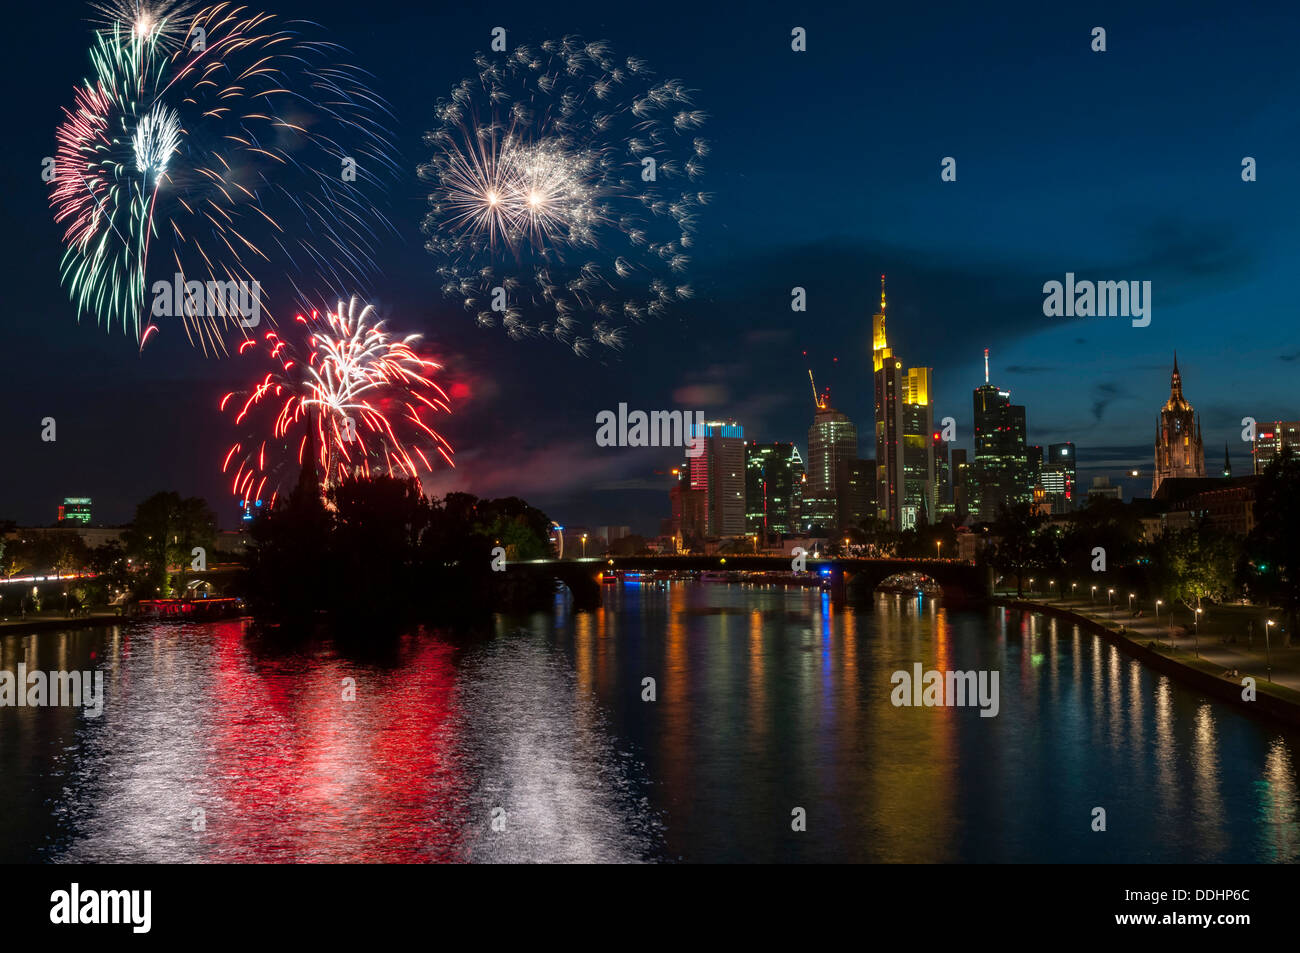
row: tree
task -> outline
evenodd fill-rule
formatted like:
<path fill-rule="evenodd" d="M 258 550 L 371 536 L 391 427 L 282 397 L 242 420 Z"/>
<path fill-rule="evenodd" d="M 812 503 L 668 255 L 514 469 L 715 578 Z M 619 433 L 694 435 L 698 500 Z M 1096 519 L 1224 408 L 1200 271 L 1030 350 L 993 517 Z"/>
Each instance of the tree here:
<path fill-rule="evenodd" d="M 1297 630 L 1297 617 L 1300 613 L 1300 460 L 1289 452 L 1283 452 L 1267 466 L 1256 484 L 1255 525 L 1245 543 L 1246 579 L 1253 597 L 1262 598 L 1282 608 L 1287 614 L 1286 645 L 1292 644 Z"/>
<path fill-rule="evenodd" d="M 1195 528 L 1166 534 L 1153 549 L 1152 560 L 1161 591 L 1170 602 L 1178 601 L 1191 610 L 1199 608 L 1202 601 L 1220 602 L 1232 591 L 1235 571 L 1240 552 L 1239 543 L 1233 538 L 1214 531 L 1203 524 Z"/>
<path fill-rule="evenodd" d="M 1015 573 L 1017 583 L 1017 596 L 1022 595 L 1025 570 L 1031 567 L 1035 547 L 1034 536 L 1041 519 L 1034 515 L 1031 506 L 1026 503 L 1017 503 L 1010 506 L 1002 505 L 990 530 L 997 539 L 992 555 L 992 563 L 998 571 Z"/>
<path fill-rule="evenodd" d="M 125 551 L 139 566 L 141 572 L 136 591 L 143 597 L 170 596 L 173 591 L 168 573 L 174 566 L 181 571 L 182 579 L 192 560 L 195 546 L 211 551 L 216 545 L 216 517 L 203 499 L 197 498 L 182 499 L 176 492 L 159 492 L 138 505 L 133 523 L 124 535 Z"/>

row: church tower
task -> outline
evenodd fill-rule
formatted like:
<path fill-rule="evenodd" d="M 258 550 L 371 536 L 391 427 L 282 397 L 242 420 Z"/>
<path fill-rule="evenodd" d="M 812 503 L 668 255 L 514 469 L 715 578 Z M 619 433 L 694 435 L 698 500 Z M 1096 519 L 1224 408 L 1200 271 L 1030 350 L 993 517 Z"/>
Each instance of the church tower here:
<path fill-rule="evenodd" d="M 1181 378 L 1175 352 L 1171 383 L 1171 393 L 1160 414 L 1155 441 L 1155 465 L 1153 474 L 1152 493 L 1153 498 L 1162 481 L 1168 478 L 1193 478 L 1205 476 L 1204 452 L 1199 418 L 1183 395 Z"/>

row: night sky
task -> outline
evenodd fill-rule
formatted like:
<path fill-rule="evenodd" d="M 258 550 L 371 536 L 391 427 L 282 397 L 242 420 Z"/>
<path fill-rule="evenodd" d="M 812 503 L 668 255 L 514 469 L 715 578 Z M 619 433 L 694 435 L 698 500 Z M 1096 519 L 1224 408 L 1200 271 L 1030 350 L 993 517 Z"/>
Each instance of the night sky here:
<path fill-rule="evenodd" d="M 1293 52 L 1300 13 L 1256 12 L 1251 5 L 1145 4 L 904 5 L 819 14 L 788 4 L 452 4 L 271 0 L 266 10 L 321 22 L 390 103 L 404 177 L 392 190 L 389 214 L 400 233 L 379 251 L 385 269 L 375 302 L 393 327 L 423 333 L 457 399 L 444 431 L 456 449 L 457 470 L 426 482 L 429 491 L 523 496 L 565 524 L 627 523 L 643 533 L 657 532 L 678 451 L 597 448 L 594 417 L 604 408 L 695 409 L 740 420 L 751 439 L 805 441 L 813 409 L 803 356 L 859 429 L 861 456 L 871 456 L 870 324 L 882 271 L 888 275 L 890 342 L 906 364 L 934 367 L 937 415 L 957 418 L 959 446 L 971 446 L 971 390 L 983 382 L 982 348 L 991 348 L 991 379 L 1026 406 L 1031 443 L 1076 442 L 1082 478 L 1142 468 L 1125 496 L 1148 494 L 1153 432 L 1176 348 L 1187 397 L 1202 415 L 1208 471 L 1217 473 L 1227 441 L 1236 473 L 1250 467 L 1239 420 L 1299 418 L 1300 335 L 1294 309 L 1300 194 L 1300 58 Z M 444 301 L 419 229 L 427 198 L 416 175 L 435 100 L 472 69 L 494 26 L 505 26 L 511 46 L 575 33 L 648 60 L 658 76 L 680 78 L 711 117 L 702 134 L 713 144 L 701 186 L 715 197 L 702 214 L 691 277 L 698 297 L 636 330 L 621 356 L 583 359 L 554 341 L 513 342 L 500 331 L 479 329 L 455 301 Z M 60 0 L 7 10 L 5 149 L 0 150 L 7 298 L 0 323 L 0 518 L 47 524 L 64 495 L 93 496 L 97 522 L 126 522 L 137 502 L 160 488 L 206 497 L 229 529 L 236 515 L 219 463 L 234 434 L 215 406 L 245 368 L 191 351 L 180 332 L 160 334 L 140 353 L 134 339 L 81 320 L 59 282 L 60 230 L 52 220 L 40 167 L 74 86 L 88 73 L 89 7 Z M 1152 281 L 1152 324 L 1135 329 L 1126 318 L 1044 318 L 1042 284 L 1073 271 L 1079 278 Z M 808 289 L 808 312 L 790 312 L 790 288 Z M 808 52 L 790 51 L 791 27 L 808 29 Z M 957 182 L 939 181 L 943 156 L 957 158 Z M 58 441 L 41 442 L 41 418 L 56 417 Z M 1258 182 L 1241 181 L 1242 157 L 1258 160 Z M 1107 52 L 1090 50 L 1092 27 L 1107 29 Z"/>

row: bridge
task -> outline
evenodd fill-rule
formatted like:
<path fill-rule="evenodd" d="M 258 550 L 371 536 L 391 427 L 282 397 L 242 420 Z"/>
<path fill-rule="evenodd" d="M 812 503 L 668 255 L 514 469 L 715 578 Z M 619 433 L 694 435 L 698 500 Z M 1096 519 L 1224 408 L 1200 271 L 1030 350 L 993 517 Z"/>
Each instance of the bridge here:
<path fill-rule="evenodd" d="M 961 605 L 983 601 L 993 594 L 993 576 L 991 567 L 953 560 L 935 559 L 885 559 L 838 557 L 806 560 L 807 572 L 820 574 L 826 569 L 832 602 L 838 605 L 865 602 L 882 582 L 895 575 L 921 573 L 933 580 L 942 590 L 946 602 L 951 605 Z M 666 555 L 615 556 L 557 560 L 552 559 L 513 563 L 506 571 L 546 573 L 566 584 L 573 595 L 575 607 L 583 610 L 600 606 L 599 573 L 623 571 L 748 571 L 791 572 L 790 556 L 731 554 L 726 556 Z"/>

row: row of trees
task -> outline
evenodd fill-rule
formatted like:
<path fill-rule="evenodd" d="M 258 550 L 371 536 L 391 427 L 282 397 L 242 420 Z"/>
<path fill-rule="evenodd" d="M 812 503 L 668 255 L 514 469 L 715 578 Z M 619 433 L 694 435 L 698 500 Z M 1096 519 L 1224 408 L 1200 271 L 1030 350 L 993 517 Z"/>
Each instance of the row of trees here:
<path fill-rule="evenodd" d="M 76 603 L 91 604 L 108 603 L 118 591 L 130 591 L 137 599 L 176 595 L 182 586 L 196 546 L 213 553 L 216 540 L 216 517 L 202 498 L 182 498 L 175 492 L 158 492 L 137 506 L 132 524 L 123 531 L 121 543 L 113 541 L 91 548 L 77 532 L 32 532 L 19 536 L 14 521 L 0 521 L 0 572 L 2 576 L 92 573 L 95 578 L 76 584 L 72 595 Z"/>
<path fill-rule="evenodd" d="M 1188 529 L 1166 532 L 1154 540 L 1145 541 L 1135 508 L 1110 500 L 1097 501 L 1070 517 L 1068 526 L 1048 525 L 1025 505 L 1004 509 L 989 530 L 996 543 L 989 555 L 995 568 L 1014 578 L 1019 592 L 1028 578 L 1054 579 L 1064 593 L 1074 584 L 1091 587 L 1105 580 L 1122 581 L 1126 589 L 1192 608 L 1243 596 L 1282 608 L 1288 615 L 1287 633 L 1296 633 L 1300 601 L 1300 459 L 1285 454 L 1268 466 L 1256 485 L 1253 529 L 1245 538 L 1218 532 L 1204 521 Z"/>
<path fill-rule="evenodd" d="M 452 493 L 441 499 L 424 497 L 418 482 L 381 477 L 346 481 L 329 489 L 325 503 L 313 488 L 301 489 L 253 524 L 245 564 L 244 592 L 250 608 L 260 620 L 290 627 L 307 627 L 319 621 L 331 622 L 339 634 L 405 626 L 417 622 L 440 622 L 483 611 L 486 606 L 536 601 L 551 595 L 551 581 L 539 576 L 535 586 L 507 573 L 492 572 L 493 563 L 543 558 L 551 554 L 547 515 L 517 498 L 482 500 L 467 493 Z"/>

